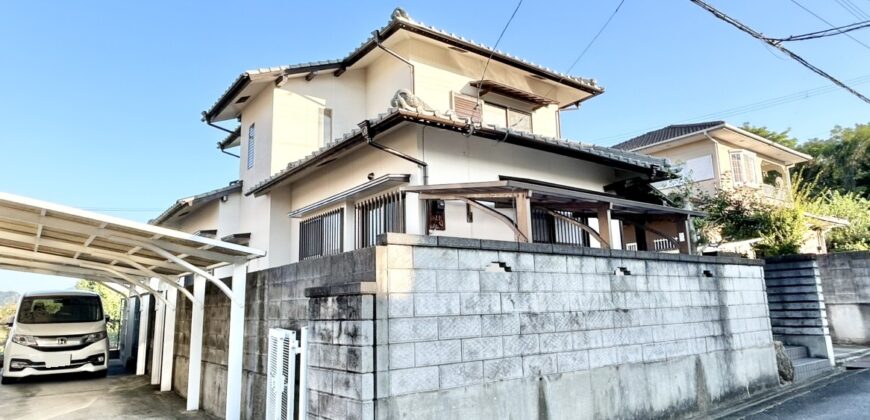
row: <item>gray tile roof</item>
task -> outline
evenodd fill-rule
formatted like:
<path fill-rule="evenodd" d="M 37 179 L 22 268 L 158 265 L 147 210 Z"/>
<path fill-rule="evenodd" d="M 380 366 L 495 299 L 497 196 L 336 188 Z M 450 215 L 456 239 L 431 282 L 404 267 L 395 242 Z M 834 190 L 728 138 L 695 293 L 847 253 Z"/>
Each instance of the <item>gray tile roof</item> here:
<path fill-rule="evenodd" d="M 378 30 L 382 33 L 401 28 L 412 30 L 458 43 L 467 47 L 479 50 L 487 54 L 492 54 L 494 60 L 500 60 L 523 65 L 538 71 L 552 79 L 571 84 L 581 86 L 594 94 L 601 94 L 605 89 L 594 80 L 566 74 L 528 61 L 499 50 L 495 50 L 486 45 L 414 20 L 402 8 L 397 8 L 393 13 L 389 22 Z M 344 58 L 340 59 L 312 62 L 290 65 L 255 69 L 243 72 L 210 108 L 206 113 L 208 119 L 218 113 L 233 92 L 247 80 L 262 77 L 276 77 L 283 73 L 299 73 L 332 68 L 336 69 L 352 65 L 363 53 L 375 47 L 374 37 L 370 36 L 355 49 Z"/>
<path fill-rule="evenodd" d="M 635 150 L 664 142 L 671 139 L 698 132 L 717 126 L 724 125 L 725 121 L 711 121 L 698 123 L 675 125 L 671 125 L 657 130 L 651 131 L 618 144 L 612 146 L 612 148 L 626 151 Z"/>
<path fill-rule="evenodd" d="M 528 142 L 529 147 L 549 146 L 557 152 L 577 152 L 590 158 L 612 162 L 625 166 L 635 167 L 639 170 L 655 168 L 666 173 L 670 165 L 667 160 L 650 156 L 577 141 L 564 140 L 490 125 L 483 127 L 476 125 L 474 135 L 481 136 L 485 132 L 508 134 Z M 354 129 L 301 159 L 289 163 L 285 168 L 248 189 L 245 194 L 260 194 L 266 192 L 271 187 L 317 161 L 325 155 L 356 140 L 362 140 L 361 129 Z M 467 130 L 469 122 L 454 115 L 447 119 L 430 112 L 416 112 L 395 108 L 391 108 L 368 122 L 373 127 L 384 122 L 393 117 L 401 117 L 408 121 L 423 124 L 431 122 L 444 127 Z"/>
<path fill-rule="evenodd" d="M 154 225 L 159 225 L 165 222 L 184 207 L 206 203 L 234 192 L 241 191 L 243 181 L 237 180 L 229 183 L 227 186 L 185 198 L 179 199 L 157 217 L 147 223 Z"/>

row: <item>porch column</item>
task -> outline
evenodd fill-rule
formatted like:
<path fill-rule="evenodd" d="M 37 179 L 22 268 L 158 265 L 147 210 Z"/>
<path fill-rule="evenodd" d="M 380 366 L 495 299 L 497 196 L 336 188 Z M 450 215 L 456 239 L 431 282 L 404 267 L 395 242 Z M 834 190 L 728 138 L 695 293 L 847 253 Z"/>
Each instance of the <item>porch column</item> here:
<path fill-rule="evenodd" d="M 158 299 L 155 299 L 155 313 L 153 337 L 151 369 L 151 385 L 156 385 L 160 384 L 161 367 L 164 333 L 163 335 L 165 312 L 165 304 Z M 158 279 L 151 279 L 152 288 L 163 294 L 163 286 Z"/>
<path fill-rule="evenodd" d="M 169 391 L 172 389 L 174 356 L 174 346 L 176 315 L 177 289 L 167 286 L 167 300 L 171 306 L 165 310 L 165 323 L 163 331 L 163 354 L 161 368 L 160 391 Z"/>
<path fill-rule="evenodd" d="M 226 408 L 225 416 L 226 420 L 240 420 L 242 389 L 242 379 L 244 332 L 245 303 L 247 268 L 247 262 L 234 264 L 232 282 L 232 297 L 230 313 L 230 324 L 228 350 Z"/>
<path fill-rule="evenodd" d="M 518 230 L 525 236 L 527 242 L 533 242 L 531 207 L 530 200 L 530 195 L 527 191 L 516 195 L 515 199 L 516 215 L 516 222 Z"/>
<path fill-rule="evenodd" d="M 607 244 L 601 244 L 603 248 L 611 248 L 612 240 L 613 242 L 611 231 L 611 212 L 612 206 L 609 202 L 598 207 L 598 222 L 599 234 L 603 239 L 607 241 Z"/>
<path fill-rule="evenodd" d="M 202 360 L 203 328 L 204 314 L 204 304 L 206 284 L 206 279 L 202 276 L 198 275 L 194 275 L 193 288 L 194 301 L 192 305 L 191 330 L 190 334 L 189 355 L 188 387 L 187 392 L 187 410 L 198 410 L 200 406 L 200 399 Z"/>
<path fill-rule="evenodd" d="M 139 328 L 137 352 L 136 361 L 137 361 L 136 370 L 136 375 L 144 375 L 146 370 L 147 345 L 150 310 L 150 303 L 152 299 L 151 294 L 139 294 Z"/>
<path fill-rule="evenodd" d="M 679 252 L 683 254 L 692 254 L 692 230 L 691 219 L 688 215 L 681 222 L 677 222 L 677 227 L 678 237 L 681 231 L 684 235 L 684 241 L 679 241 Z"/>

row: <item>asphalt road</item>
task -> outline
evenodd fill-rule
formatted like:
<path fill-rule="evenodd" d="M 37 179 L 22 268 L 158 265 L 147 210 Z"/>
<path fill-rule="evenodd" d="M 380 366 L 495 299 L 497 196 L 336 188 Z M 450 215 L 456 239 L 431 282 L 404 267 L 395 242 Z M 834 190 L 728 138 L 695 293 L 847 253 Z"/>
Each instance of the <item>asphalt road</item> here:
<path fill-rule="evenodd" d="M 774 401 L 764 408 L 743 418 L 751 420 L 796 419 L 870 419 L 870 370 L 863 370 L 857 373 L 849 372 L 839 381 L 813 389 L 785 401 Z"/>

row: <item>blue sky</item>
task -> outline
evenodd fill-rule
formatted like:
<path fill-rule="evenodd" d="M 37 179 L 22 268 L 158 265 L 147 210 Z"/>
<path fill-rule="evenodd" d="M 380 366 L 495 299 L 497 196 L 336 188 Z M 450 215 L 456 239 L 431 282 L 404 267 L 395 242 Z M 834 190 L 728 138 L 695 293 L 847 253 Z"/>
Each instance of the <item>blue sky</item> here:
<path fill-rule="evenodd" d="M 201 123 L 198 114 L 211 105 L 241 71 L 252 68 L 343 57 L 388 20 L 393 8 L 401 5 L 415 19 L 492 46 L 516 3 L 509 1 L 476 2 L 443 0 L 419 2 L 188 2 L 15 2 L 5 5 L 0 18 L 0 92 L 0 148 L 0 191 L 16 193 L 146 222 L 178 198 L 222 186 L 237 177 L 237 160 L 218 152 L 215 145 L 222 133 Z M 725 110 L 829 85 L 827 81 L 686 1 L 626 0 L 621 11 L 572 73 L 597 80 L 607 91 L 575 111 L 563 113 L 563 135 L 567 138 L 608 145 L 671 123 L 720 118 Z M 498 48 L 557 70 L 566 70 L 616 6 L 618 1 L 525 1 Z M 746 121 L 776 129 L 790 128 L 799 139 L 826 136 L 831 127 L 870 121 L 870 106 L 838 89 L 819 95 L 796 95 L 802 99 L 725 118 L 736 125 Z M 778 37 L 828 28 L 789 0 L 718 0 L 711 3 L 763 33 Z M 843 36 L 791 44 L 792 50 L 844 81 L 870 75 L 870 50 Z M 26 290 L 67 286 L 69 281 L 49 281 L 40 276 L 0 272 L 0 289 Z M 799 0 L 802 4 L 837 25 L 859 21 L 832 1 Z M 870 29 L 851 34 L 870 45 Z M 870 76 L 855 87 L 870 96 Z M 869 14 L 870 2 L 853 0 Z"/>

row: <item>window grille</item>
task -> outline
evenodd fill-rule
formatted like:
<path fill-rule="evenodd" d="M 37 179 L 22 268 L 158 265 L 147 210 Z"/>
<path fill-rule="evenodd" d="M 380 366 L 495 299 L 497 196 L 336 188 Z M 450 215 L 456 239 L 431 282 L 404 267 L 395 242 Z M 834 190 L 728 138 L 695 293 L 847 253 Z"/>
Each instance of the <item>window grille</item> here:
<path fill-rule="evenodd" d="M 342 252 L 343 246 L 343 209 L 338 209 L 302 221 L 300 224 L 299 246 L 300 260 L 304 260 L 313 258 L 338 254 Z"/>
<path fill-rule="evenodd" d="M 541 209 L 533 209 L 532 214 L 532 224 L 533 242 L 540 243 L 550 243 L 583 246 L 590 246 L 589 234 L 577 226 L 566 221 L 556 218 L 545 210 Z M 571 211 L 556 211 L 557 213 L 581 223 L 587 224 L 586 218 L 575 216 Z"/>
<path fill-rule="evenodd" d="M 356 248 L 363 248 L 375 245 L 377 236 L 382 233 L 391 232 L 405 233 L 405 196 L 403 192 L 396 191 L 356 203 L 355 207 L 356 225 Z"/>
<path fill-rule="evenodd" d="M 247 152 L 247 169 L 251 169 L 254 165 L 255 153 L 255 125 L 251 124 L 248 131 Z"/>

